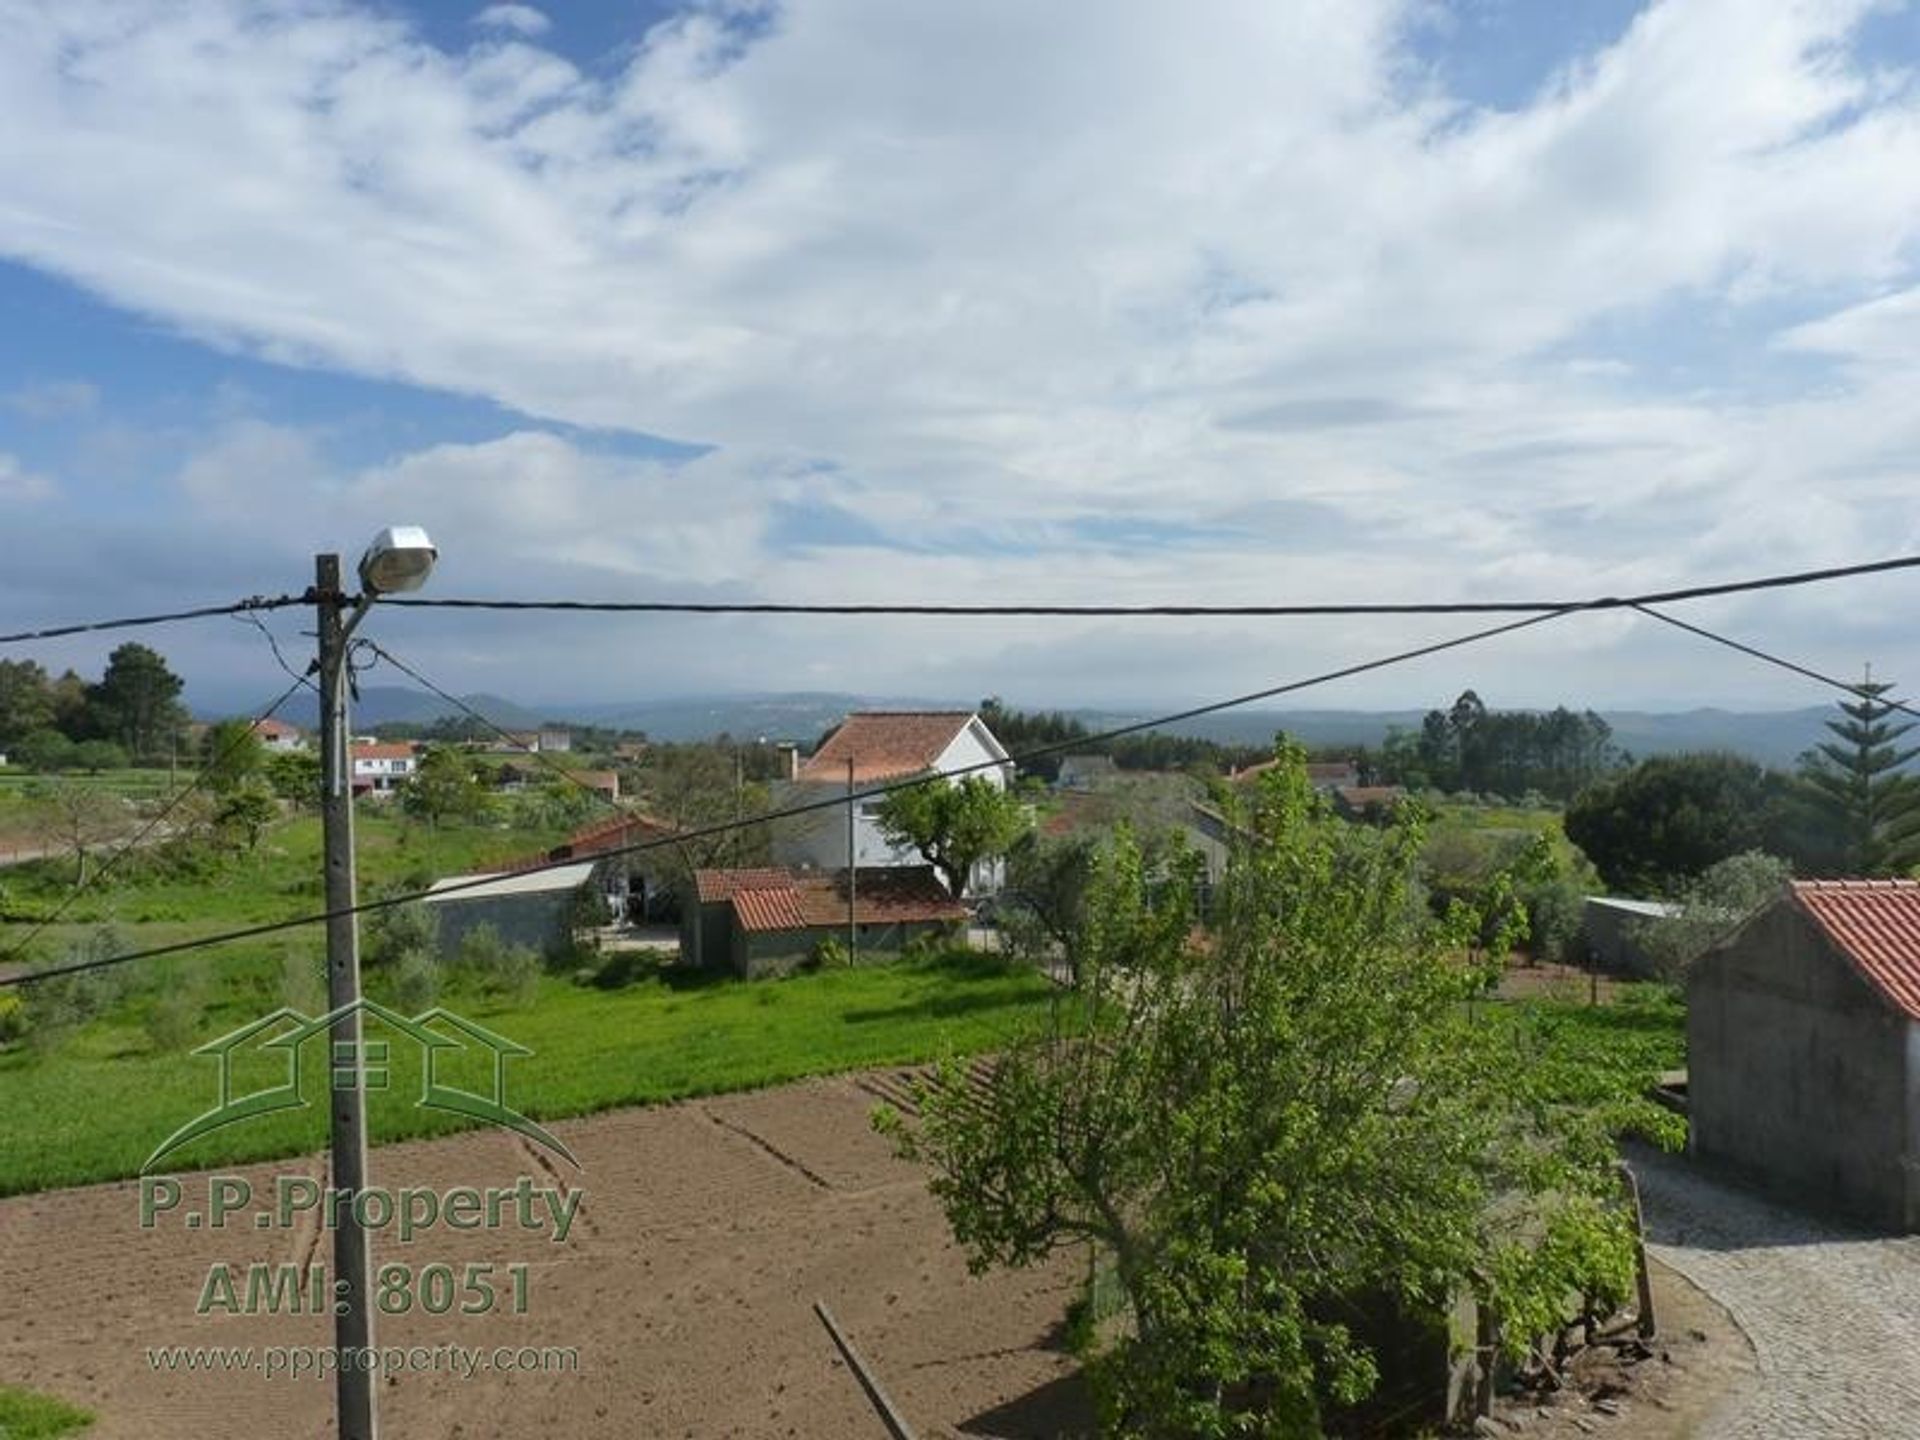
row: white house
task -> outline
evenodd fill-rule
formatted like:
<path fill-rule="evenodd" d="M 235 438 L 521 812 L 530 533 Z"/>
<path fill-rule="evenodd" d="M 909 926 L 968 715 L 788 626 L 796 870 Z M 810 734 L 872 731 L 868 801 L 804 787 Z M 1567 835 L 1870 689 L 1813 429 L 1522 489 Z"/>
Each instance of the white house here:
<path fill-rule="evenodd" d="M 1006 750 L 976 713 L 954 711 L 877 711 L 853 713 L 801 766 L 778 798 L 777 809 L 826 800 L 853 790 L 865 791 L 894 782 L 935 774 L 976 774 L 1001 790 L 1010 785 L 1012 767 Z M 850 863 L 847 807 L 830 806 L 776 824 L 772 837 L 772 857 L 776 864 L 804 868 L 843 869 Z M 860 867 L 925 865 L 925 860 L 915 849 L 891 845 L 879 829 L 877 798 L 854 802 L 852 863 Z M 997 889 L 1002 878 L 1000 865 L 982 866 L 970 887 L 976 891 Z"/>
<path fill-rule="evenodd" d="M 413 775 L 417 767 L 417 755 L 412 745 L 404 743 L 357 742 L 351 746 L 352 787 L 356 793 L 387 794 Z"/>
<path fill-rule="evenodd" d="M 311 749 L 307 734 L 298 727 L 271 717 L 255 721 L 252 727 L 262 746 L 268 753 L 287 753 Z"/>

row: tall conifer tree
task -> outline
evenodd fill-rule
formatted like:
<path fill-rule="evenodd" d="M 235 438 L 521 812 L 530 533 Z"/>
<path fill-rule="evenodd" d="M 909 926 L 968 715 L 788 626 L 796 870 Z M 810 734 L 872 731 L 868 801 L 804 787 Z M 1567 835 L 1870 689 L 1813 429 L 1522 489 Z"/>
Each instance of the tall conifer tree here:
<path fill-rule="evenodd" d="M 1895 706 L 1883 698 L 1893 687 L 1889 682 L 1873 682 L 1870 669 L 1867 677 L 1856 689 L 1858 698 L 1838 704 L 1844 718 L 1826 722 L 1833 739 L 1820 744 L 1803 758 L 1800 775 L 1808 802 L 1833 831 L 1849 871 L 1863 876 L 1905 874 L 1920 862 L 1920 782 L 1903 769 L 1920 747 L 1902 747 L 1896 742 L 1914 727 L 1913 721 L 1894 721 Z"/>

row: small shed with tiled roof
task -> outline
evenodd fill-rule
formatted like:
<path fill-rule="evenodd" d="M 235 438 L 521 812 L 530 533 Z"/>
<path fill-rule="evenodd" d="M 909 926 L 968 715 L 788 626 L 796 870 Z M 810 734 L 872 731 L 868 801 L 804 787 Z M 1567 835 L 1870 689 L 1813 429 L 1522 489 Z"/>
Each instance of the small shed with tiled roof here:
<path fill-rule="evenodd" d="M 1780 898 L 1693 965 L 1688 981 L 1689 1119 L 1693 1151 L 1818 1206 L 1902 1232 L 1920 1231 L 1920 882 L 1909 880 L 1794 881 Z"/>
<path fill-rule="evenodd" d="M 786 972 L 807 961 L 824 939 L 846 940 L 850 922 L 858 934 L 861 961 L 893 958 L 917 937 L 949 937 L 963 928 L 969 912 L 951 897 L 930 866 L 914 867 L 863 867 L 855 873 L 850 894 L 847 871 L 806 871 L 775 868 L 695 871 L 696 904 L 683 930 L 683 957 L 691 963 L 751 977 Z"/>

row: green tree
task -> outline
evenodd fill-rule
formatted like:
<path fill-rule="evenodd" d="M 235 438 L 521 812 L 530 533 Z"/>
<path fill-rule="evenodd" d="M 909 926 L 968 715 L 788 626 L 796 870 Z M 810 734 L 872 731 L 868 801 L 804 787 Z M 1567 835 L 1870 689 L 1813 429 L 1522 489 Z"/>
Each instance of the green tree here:
<path fill-rule="evenodd" d="M 1719 860 L 1753 849 L 1782 850 L 1789 825 L 1790 780 L 1745 758 L 1727 754 L 1706 753 L 1654 757 L 1587 789 L 1568 807 L 1564 819 L 1566 834 L 1590 859 L 1607 885 L 1618 891 L 1641 894 L 1671 894 Z"/>
<path fill-rule="evenodd" d="M 1911 721 L 1894 721 L 1895 707 L 1882 698 L 1894 687 L 1869 677 L 1858 688 L 1858 698 L 1838 703 L 1843 717 L 1825 724 L 1834 739 L 1823 742 L 1804 758 L 1798 775 L 1809 812 L 1837 841 L 1837 858 L 1844 873 L 1868 876 L 1905 874 L 1920 862 L 1920 783 L 1904 769 L 1920 747 L 1902 747 L 1896 742 L 1914 727 Z"/>
<path fill-rule="evenodd" d="M 309 750 L 299 749 L 269 753 L 264 759 L 264 775 L 269 787 L 279 799 L 302 805 L 317 804 L 320 791 L 321 768 L 318 755 Z"/>
<path fill-rule="evenodd" d="M 414 773 L 400 789 L 399 800 L 404 813 L 436 826 L 444 821 L 476 820 L 485 812 L 488 799 L 473 763 L 465 753 L 450 746 L 430 745 L 421 756 Z"/>
<path fill-rule="evenodd" d="M 53 694 L 48 676 L 41 664 L 30 660 L 0 660 L 0 754 L 15 749 L 27 736 L 53 727 L 55 716 Z"/>
<path fill-rule="evenodd" d="M 159 652 L 130 641 L 112 651 L 101 681 L 86 690 L 86 725 L 91 737 L 109 739 L 121 744 L 137 760 L 168 755 L 174 735 L 185 722 L 187 713 L 178 701 L 183 682 L 173 674 Z"/>
<path fill-rule="evenodd" d="M 1630 1123 L 1671 1139 L 1672 1123 L 1638 1096 L 1639 1076 L 1594 1109 L 1564 1104 L 1511 1025 L 1484 1022 L 1465 1003 L 1487 980 L 1454 957 L 1481 917 L 1460 913 L 1441 926 L 1407 898 L 1420 857 L 1420 820 L 1411 808 L 1380 829 L 1339 824 L 1312 797 L 1297 748 L 1263 782 L 1217 898 L 1213 933 L 1194 943 L 1190 902 L 1175 885 L 1151 886 L 1137 849 L 1123 837 L 1098 864 L 1081 941 L 1083 984 L 1046 1032 L 1009 1047 L 983 1088 L 952 1064 L 922 1094 L 919 1127 L 882 1118 L 904 1152 L 931 1165 L 931 1185 L 974 1269 L 1034 1263 L 1060 1246 L 1090 1244 L 1124 1302 L 1119 1324 L 1104 1330 L 1088 1365 L 1109 1433 L 1161 1436 L 1306 1436 L 1374 1386 L 1378 1362 L 1345 1321 L 1359 1303 L 1386 1295 L 1431 1315 L 1458 1285 L 1473 1283 L 1514 1322 L 1512 1344 L 1557 1324 L 1570 1293 L 1618 1300 L 1633 1279 L 1629 1221 L 1618 1199 L 1612 1127 Z"/>
<path fill-rule="evenodd" d="M 218 832 L 232 844 L 250 852 L 256 849 L 266 826 L 279 816 L 279 806 L 271 791 L 258 778 L 242 784 L 221 796 L 214 813 L 213 822 Z"/>
<path fill-rule="evenodd" d="M 102 771 L 122 768 L 127 765 L 129 756 L 119 745 L 107 740 L 86 740 L 73 746 L 71 752 L 71 763 L 74 768 L 82 769 L 91 774 L 98 774 Z"/>
<path fill-rule="evenodd" d="M 1631 927 L 1632 937 L 1667 979 L 1681 980 L 1695 959 L 1739 929 L 1755 913 L 1780 895 L 1791 877 L 1791 866 L 1781 858 L 1752 850 L 1717 862 L 1685 886 L 1678 897 L 1679 913 L 1664 919 L 1639 922 Z"/>
<path fill-rule="evenodd" d="M 265 768 L 266 751 L 252 722 L 244 717 L 220 721 L 208 729 L 203 741 L 201 765 L 207 784 L 214 794 L 225 795 L 233 793 L 261 775 Z"/>
<path fill-rule="evenodd" d="M 876 809 L 881 832 L 894 844 L 912 846 L 936 869 L 955 898 L 964 895 L 978 864 L 1004 855 L 1027 830 L 1027 809 L 1017 798 L 982 776 L 969 774 L 957 782 L 939 779 L 897 790 L 884 797 Z"/>

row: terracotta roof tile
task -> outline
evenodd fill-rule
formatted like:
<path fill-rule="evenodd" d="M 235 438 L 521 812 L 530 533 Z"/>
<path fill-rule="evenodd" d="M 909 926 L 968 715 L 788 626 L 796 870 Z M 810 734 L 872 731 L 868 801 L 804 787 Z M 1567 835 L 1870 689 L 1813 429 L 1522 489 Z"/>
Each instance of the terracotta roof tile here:
<path fill-rule="evenodd" d="M 930 867 L 860 867 L 855 876 L 854 919 L 858 925 L 965 921 L 968 914 L 965 906 L 951 897 Z M 795 885 L 808 923 L 819 928 L 846 923 L 848 906 L 845 871 L 806 876 Z"/>
<path fill-rule="evenodd" d="M 1792 882 L 1791 891 L 1794 901 L 1808 914 L 1876 989 L 1909 1018 L 1920 1020 L 1920 880 L 1829 880 Z"/>
<path fill-rule="evenodd" d="M 851 715 L 801 767 L 798 778 L 814 782 L 846 782 L 848 758 L 854 761 L 853 781 L 858 785 L 923 773 L 933 768 L 942 753 L 975 716 L 970 712 L 908 712 L 857 712 Z"/>
<path fill-rule="evenodd" d="M 742 889 L 731 896 L 731 904 L 742 928 L 750 933 L 807 929 L 809 924 L 803 909 L 801 896 L 791 884 L 780 888 Z"/>
<path fill-rule="evenodd" d="M 699 903 L 714 903 L 729 900 L 742 891 L 758 889 L 774 889 L 791 886 L 794 873 L 780 866 L 738 869 L 707 869 L 695 871 L 694 879 Z"/>
<path fill-rule="evenodd" d="M 811 929 L 829 929 L 846 924 L 848 907 L 845 872 L 796 872 L 775 868 L 736 870 L 702 870 L 695 875 L 700 903 L 730 902 L 743 929 L 751 933 Z M 951 897 L 930 867 L 862 867 L 856 874 L 854 921 L 863 925 L 965 921 L 968 913 L 965 906 Z"/>

